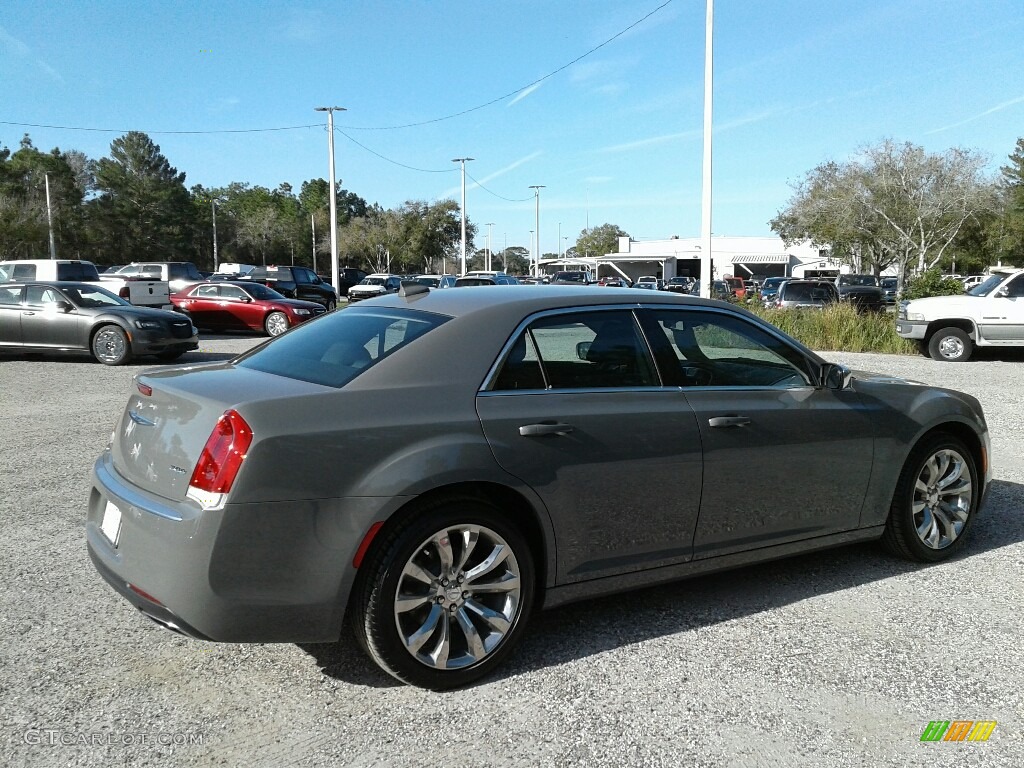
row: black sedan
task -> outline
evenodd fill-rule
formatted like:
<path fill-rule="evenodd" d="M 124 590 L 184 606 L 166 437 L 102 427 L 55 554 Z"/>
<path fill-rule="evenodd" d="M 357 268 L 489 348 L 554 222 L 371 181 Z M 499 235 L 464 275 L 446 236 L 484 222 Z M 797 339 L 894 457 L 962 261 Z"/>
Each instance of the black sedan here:
<path fill-rule="evenodd" d="M 159 623 L 194 637 L 226 642 L 326 642 L 340 639 L 346 616 L 371 659 L 399 680 L 436 689 L 464 685 L 496 668 L 523 634 L 533 607 L 556 610 L 568 602 L 855 542 L 881 539 L 892 552 L 916 561 L 934 562 L 961 552 L 991 479 L 990 436 L 979 401 L 964 393 L 843 369 L 748 312 L 728 304 L 648 290 L 563 286 L 497 286 L 440 291 L 406 284 L 399 293 L 326 315 L 223 364 L 140 373 L 129 392 L 113 440 L 95 463 L 85 531 L 92 560 L 111 588 Z M 761 480 L 756 495 L 735 492 L 738 471 Z"/>
<path fill-rule="evenodd" d="M 199 346 L 197 332 L 188 318 L 176 312 L 135 306 L 94 283 L 54 282 L 7 283 L 0 286 L 0 350 L 46 352 L 86 352 L 105 365 L 125 364 L 134 357 L 152 355 L 163 361 L 170 361 Z"/>

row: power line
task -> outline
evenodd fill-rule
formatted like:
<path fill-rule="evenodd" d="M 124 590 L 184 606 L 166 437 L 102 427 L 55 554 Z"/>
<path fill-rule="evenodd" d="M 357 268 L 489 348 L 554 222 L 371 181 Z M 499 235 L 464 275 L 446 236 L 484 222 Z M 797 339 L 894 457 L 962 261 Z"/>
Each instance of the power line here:
<path fill-rule="evenodd" d="M 370 127 L 344 126 L 347 130 L 393 130 L 427 125 L 444 121 L 465 115 L 483 109 L 513 96 L 546 80 L 563 71 L 606 46 L 666 7 L 674 0 L 665 0 L 662 4 L 603 42 L 546 75 L 487 102 L 452 114 L 427 120 L 399 125 Z"/>
<path fill-rule="evenodd" d="M 454 168 L 436 169 L 424 169 L 411 166 L 389 158 L 379 153 L 356 140 L 335 126 L 335 131 L 364 150 L 387 162 L 406 169 L 426 173 L 451 173 L 458 170 Z"/>
<path fill-rule="evenodd" d="M 517 198 L 519 199 L 508 198 L 498 194 L 490 190 L 474 178 L 467 172 L 467 176 L 479 187 L 493 196 L 500 199 L 510 202 L 526 202 L 534 199 L 533 194 L 526 198 Z"/>
<path fill-rule="evenodd" d="M 0 121 L 0 125 L 4 125 L 77 131 L 118 133 L 141 132 L 156 135 L 188 135 L 221 134 L 253 133 L 283 131 L 314 128 L 323 128 L 322 124 L 314 124 L 293 126 L 262 128 L 238 129 L 206 130 L 188 130 L 174 131 L 130 129 L 112 129 L 25 123 L 9 121 Z"/>

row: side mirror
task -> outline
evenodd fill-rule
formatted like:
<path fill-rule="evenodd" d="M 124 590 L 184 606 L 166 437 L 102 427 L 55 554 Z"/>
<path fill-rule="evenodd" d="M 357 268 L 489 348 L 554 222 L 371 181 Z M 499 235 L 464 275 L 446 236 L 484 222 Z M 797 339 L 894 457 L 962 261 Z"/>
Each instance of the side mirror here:
<path fill-rule="evenodd" d="M 73 305 L 69 302 L 64 300 L 60 300 L 56 302 L 56 307 L 58 311 L 66 314 L 70 312 L 74 309 Z"/>
<path fill-rule="evenodd" d="M 576 354 L 577 358 L 584 361 L 588 360 L 587 356 L 593 342 L 587 341 L 581 341 L 576 344 Z"/>
<path fill-rule="evenodd" d="M 831 363 L 826 363 L 822 365 L 820 375 L 820 383 L 826 388 L 836 390 L 842 390 L 850 387 L 853 376 L 852 371 L 842 365 Z"/>
<path fill-rule="evenodd" d="M 995 291 L 994 296 L 998 298 L 1005 298 L 1009 296 L 1009 292 L 1008 287 L 1004 286 Z"/>

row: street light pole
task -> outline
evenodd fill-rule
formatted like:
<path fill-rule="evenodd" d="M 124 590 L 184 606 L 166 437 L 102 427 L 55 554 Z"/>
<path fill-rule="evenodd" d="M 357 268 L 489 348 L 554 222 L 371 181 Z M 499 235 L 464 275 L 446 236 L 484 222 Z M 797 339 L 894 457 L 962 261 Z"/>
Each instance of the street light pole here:
<path fill-rule="evenodd" d="M 703 140 L 703 163 L 701 221 L 700 297 L 711 298 L 712 283 L 714 279 L 711 243 L 712 215 L 712 115 L 713 80 L 713 57 L 712 53 L 713 33 L 713 0 L 706 0 L 705 58 Z"/>
<path fill-rule="evenodd" d="M 492 268 L 492 252 L 491 227 L 495 224 L 492 222 L 485 224 L 488 228 L 487 239 L 487 247 L 486 270 L 490 271 Z"/>
<path fill-rule="evenodd" d="M 335 162 L 333 111 L 347 111 L 342 107 L 332 106 L 334 107 L 316 107 L 315 111 L 328 112 L 329 154 L 329 173 L 331 244 L 331 266 L 332 284 L 337 292 L 340 282 L 340 276 L 337 241 L 337 216 Z"/>
<path fill-rule="evenodd" d="M 218 248 L 216 222 L 216 200 L 211 200 L 213 232 L 213 264 L 215 273 L 218 269 Z"/>
<path fill-rule="evenodd" d="M 461 164 L 461 194 L 462 198 L 461 205 L 461 244 L 460 248 L 461 258 L 461 274 L 466 275 L 466 185 L 465 162 L 474 160 L 472 157 L 454 158 L 451 162 L 456 162 Z"/>
<path fill-rule="evenodd" d="M 539 239 L 540 239 L 539 212 L 539 196 L 540 190 L 546 185 L 532 185 L 528 188 L 534 189 L 535 193 L 535 221 L 536 243 L 534 266 L 534 277 L 539 277 L 540 246 Z"/>
<path fill-rule="evenodd" d="M 314 274 L 317 270 L 316 261 L 316 244 L 315 240 L 316 236 L 315 221 L 315 215 L 311 214 L 312 245 L 312 262 Z"/>

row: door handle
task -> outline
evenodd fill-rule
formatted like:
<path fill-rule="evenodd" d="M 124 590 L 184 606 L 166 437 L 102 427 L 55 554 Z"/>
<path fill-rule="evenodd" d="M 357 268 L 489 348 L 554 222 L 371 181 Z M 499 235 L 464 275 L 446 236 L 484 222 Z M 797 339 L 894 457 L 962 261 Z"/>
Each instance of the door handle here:
<path fill-rule="evenodd" d="M 728 427 L 742 427 L 750 424 L 750 418 L 742 416 L 722 416 L 709 418 L 709 426 L 713 428 Z"/>
<path fill-rule="evenodd" d="M 519 435 L 524 436 L 564 435 L 571 433 L 573 429 L 572 425 L 557 423 L 541 423 L 537 424 L 524 425 L 519 427 Z"/>

